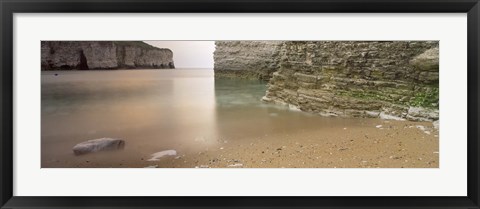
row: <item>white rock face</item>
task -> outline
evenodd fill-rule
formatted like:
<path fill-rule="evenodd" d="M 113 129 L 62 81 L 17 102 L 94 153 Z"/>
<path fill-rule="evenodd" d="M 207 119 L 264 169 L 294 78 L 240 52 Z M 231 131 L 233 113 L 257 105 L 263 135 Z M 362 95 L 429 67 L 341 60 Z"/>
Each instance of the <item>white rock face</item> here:
<path fill-rule="evenodd" d="M 145 68 L 152 69 L 174 69 L 173 53 L 170 49 L 154 47 L 139 41 L 41 41 L 41 70 L 66 70 L 77 69 L 81 70 L 94 69 L 141 69 Z"/>
<path fill-rule="evenodd" d="M 278 70 L 279 66 L 280 56 L 278 56 L 283 42 L 281 41 L 215 41 L 214 66 L 215 76 L 220 77 L 240 77 L 254 79 L 269 80 L 274 71 Z"/>
<path fill-rule="evenodd" d="M 95 139 L 86 141 L 78 144 L 73 147 L 73 151 L 75 155 L 81 155 L 96 152 L 110 150 L 118 150 L 123 149 L 125 145 L 125 141 L 120 139 L 106 138 L 101 138 L 99 139 Z"/>
<path fill-rule="evenodd" d="M 160 159 L 161 158 L 165 156 L 173 156 L 177 155 L 177 152 L 174 150 L 167 150 L 159 152 L 158 152 L 151 155 L 151 158 L 146 161 L 159 161 Z"/>
<path fill-rule="evenodd" d="M 425 71 L 438 71 L 439 61 L 439 49 L 438 47 L 427 50 L 410 61 L 415 66 L 420 70 Z"/>
<path fill-rule="evenodd" d="M 117 47 L 117 56 L 122 57 L 119 61 L 119 65 L 126 68 L 174 68 L 173 63 L 173 54 L 171 50 L 167 49 L 144 49 L 137 47 Z"/>
<path fill-rule="evenodd" d="M 439 119 L 439 110 L 437 109 L 431 109 L 419 107 L 410 107 L 408 110 L 407 120 L 408 119 L 414 121 L 434 121 Z"/>

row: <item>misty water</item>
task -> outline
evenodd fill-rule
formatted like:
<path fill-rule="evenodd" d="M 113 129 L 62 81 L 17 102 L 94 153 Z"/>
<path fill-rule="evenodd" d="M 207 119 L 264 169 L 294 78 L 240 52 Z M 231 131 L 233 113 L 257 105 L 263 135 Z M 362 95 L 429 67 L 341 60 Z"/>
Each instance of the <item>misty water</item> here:
<path fill-rule="evenodd" d="M 181 155 L 188 155 L 232 141 L 284 133 L 288 134 L 308 130 L 348 125 L 352 126 L 361 125 L 361 120 L 350 120 L 326 117 L 290 110 L 282 105 L 265 104 L 261 100 L 267 89 L 267 83 L 260 81 L 228 79 L 214 79 L 213 70 L 176 70 L 134 70 L 90 71 L 50 71 L 42 72 L 41 97 L 42 95 L 41 118 L 42 167 L 77 167 L 79 161 L 88 162 L 94 160 L 100 167 L 143 167 L 142 163 L 153 153 L 165 150 L 175 150 Z M 73 155 L 72 147 L 81 142 L 102 137 L 117 138 L 126 140 L 125 150 L 115 152 L 106 152 L 91 154 L 89 158 Z"/>

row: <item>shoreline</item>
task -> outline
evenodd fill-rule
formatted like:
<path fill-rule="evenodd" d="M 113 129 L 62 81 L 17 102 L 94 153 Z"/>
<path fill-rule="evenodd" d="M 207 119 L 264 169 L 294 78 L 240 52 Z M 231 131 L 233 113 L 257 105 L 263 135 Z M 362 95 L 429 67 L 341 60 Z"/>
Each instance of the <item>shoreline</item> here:
<path fill-rule="evenodd" d="M 367 120 L 363 126 L 327 127 L 316 130 L 299 130 L 295 133 L 283 133 L 231 140 L 218 140 L 213 146 L 204 141 L 199 140 L 197 144 L 200 150 L 192 151 L 182 150 L 181 146 L 175 148 L 177 155 L 163 157 L 156 161 L 147 161 L 151 157 L 146 153 L 129 154 L 125 151 L 94 153 L 76 157 L 74 161 L 42 162 L 42 168 L 439 168 L 439 140 L 438 131 L 431 122 L 419 122 L 380 120 Z M 115 159 L 116 163 L 99 162 L 104 158 Z"/>

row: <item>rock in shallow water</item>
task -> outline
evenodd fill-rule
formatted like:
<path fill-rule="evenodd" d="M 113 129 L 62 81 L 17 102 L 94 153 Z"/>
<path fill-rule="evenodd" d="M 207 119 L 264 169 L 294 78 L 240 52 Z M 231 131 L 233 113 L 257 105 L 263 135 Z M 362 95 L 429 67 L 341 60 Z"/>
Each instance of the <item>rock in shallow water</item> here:
<path fill-rule="evenodd" d="M 106 138 L 102 138 L 98 139 L 95 139 L 86 141 L 78 144 L 73 147 L 73 151 L 75 155 L 81 155 L 96 152 L 110 150 L 116 150 L 123 149 L 125 145 L 125 141 L 120 139 Z"/>
<path fill-rule="evenodd" d="M 152 157 L 146 161 L 159 161 L 160 159 L 161 158 L 165 156 L 173 156 L 177 155 L 177 152 L 174 150 L 167 150 L 159 152 L 158 152 L 151 155 Z"/>

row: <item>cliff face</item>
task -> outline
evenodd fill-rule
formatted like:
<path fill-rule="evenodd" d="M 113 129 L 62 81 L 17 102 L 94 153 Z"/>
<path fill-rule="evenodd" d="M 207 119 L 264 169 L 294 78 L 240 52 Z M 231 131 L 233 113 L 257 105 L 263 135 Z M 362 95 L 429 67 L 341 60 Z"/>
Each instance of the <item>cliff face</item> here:
<path fill-rule="evenodd" d="M 283 41 L 280 46 L 276 45 L 275 50 L 279 52 L 270 59 L 278 61 L 278 65 L 272 65 L 268 72 L 274 71 L 273 75 L 269 81 L 269 88 L 263 101 L 284 104 L 296 109 L 330 116 L 361 117 L 374 117 L 416 120 L 438 120 L 439 116 L 438 110 L 439 100 L 438 42 L 410 41 L 376 42 L 348 41 Z M 230 54 L 228 59 L 236 59 L 235 54 Z M 245 60 L 243 55 L 238 60 Z M 222 67 L 228 70 L 228 65 Z M 259 47 L 253 47 L 254 51 Z M 256 59 L 252 55 L 251 59 Z M 242 45 L 250 45 L 246 43 Z"/>
<path fill-rule="evenodd" d="M 216 48 L 214 54 L 214 71 L 216 77 L 238 77 L 254 79 L 268 80 L 278 68 L 280 59 L 279 53 L 282 45 L 282 41 L 215 41 Z"/>
<path fill-rule="evenodd" d="M 161 68 L 174 68 L 173 58 L 173 54 L 171 50 L 158 48 L 149 45 L 139 41 L 41 41 L 41 66 L 42 70 L 53 70 L 62 69 L 66 70 L 73 69 L 81 69 L 79 70 L 94 69 L 141 68 L 163 69 Z"/>

